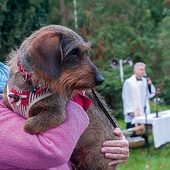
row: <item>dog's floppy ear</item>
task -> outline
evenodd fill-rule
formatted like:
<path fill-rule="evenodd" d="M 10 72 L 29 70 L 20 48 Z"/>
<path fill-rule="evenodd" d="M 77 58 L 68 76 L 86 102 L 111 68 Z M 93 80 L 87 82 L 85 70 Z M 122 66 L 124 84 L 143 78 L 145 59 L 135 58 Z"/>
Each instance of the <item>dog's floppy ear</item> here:
<path fill-rule="evenodd" d="M 40 70 L 51 77 L 56 78 L 58 78 L 60 75 L 60 67 L 62 52 L 61 48 L 60 41 L 62 35 L 54 33 L 48 32 L 46 32 L 35 37 L 28 50 L 29 55 L 36 64 Z"/>

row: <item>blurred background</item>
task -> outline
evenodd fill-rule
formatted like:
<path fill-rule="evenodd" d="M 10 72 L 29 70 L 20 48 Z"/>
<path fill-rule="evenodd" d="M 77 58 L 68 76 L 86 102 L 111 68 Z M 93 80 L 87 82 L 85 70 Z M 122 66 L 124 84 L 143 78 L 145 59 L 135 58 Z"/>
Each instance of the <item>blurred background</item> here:
<path fill-rule="evenodd" d="M 58 24 L 63 25 L 72 29 L 83 37 L 85 41 L 93 40 L 94 42 L 93 50 L 91 53 L 91 59 L 101 71 L 106 81 L 99 87 L 96 90 L 102 94 L 113 111 L 112 115 L 118 120 L 120 128 L 124 129 L 122 101 L 121 96 L 123 82 L 121 76 L 119 61 L 124 61 L 123 68 L 123 78 L 126 79 L 133 73 L 133 65 L 129 64 L 126 59 L 130 58 L 133 63 L 140 61 L 145 62 L 147 66 L 146 68 L 147 74 L 151 79 L 156 88 L 160 88 L 161 92 L 159 95 L 160 100 L 159 107 L 155 104 L 154 99 L 151 103 L 151 111 L 155 112 L 156 109 L 161 110 L 170 109 L 170 21 L 170 0 L 85 0 L 4 0 L 0 0 L 0 61 L 4 63 L 8 54 L 13 50 L 17 49 L 25 38 L 40 27 L 52 24 Z M 137 159 L 136 155 L 142 155 L 144 151 L 142 150 L 135 150 L 127 163 L 120 166 L 120 168 L 129 170 L 136 169 L 140 170 L 147 169 L 153 170 L 164 169 L 169 169 L 170 167 L 167 163 L 166 158 L 169 153 L 167 149 L 170 145 L 166 145 L 164 151 L 156 150 L 154 159 L 147 163 L 145 157 Z M 155 161 L 156 158 L 162 158 L 160 161 Z M 151 147 L 151 152 L 155 150 Z M 138 167 L 140 163 L 142 167 Z M 133 164 L 133 169 L 131 165 Z"/>

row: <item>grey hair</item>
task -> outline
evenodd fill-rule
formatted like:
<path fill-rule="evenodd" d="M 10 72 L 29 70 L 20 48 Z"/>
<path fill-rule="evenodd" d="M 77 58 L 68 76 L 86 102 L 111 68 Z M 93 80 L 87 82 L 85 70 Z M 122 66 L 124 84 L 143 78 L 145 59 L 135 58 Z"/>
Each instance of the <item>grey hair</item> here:
<path fill-rule="evenodd" d="M 142 62 L 137 62 L 134 66 L 134 70 L 138 69 L 137 68 L 137 67 L 142 66 L 145 68 L 146 66 L 146 64 Z"/>

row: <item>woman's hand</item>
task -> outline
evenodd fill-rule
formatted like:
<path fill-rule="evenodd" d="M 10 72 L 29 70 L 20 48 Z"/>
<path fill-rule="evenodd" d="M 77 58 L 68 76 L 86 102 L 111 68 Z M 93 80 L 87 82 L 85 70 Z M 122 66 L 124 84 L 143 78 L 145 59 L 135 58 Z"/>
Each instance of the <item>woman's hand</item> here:
<path fill-rule="evenodd" d="M 113 133 L 119 138 L 116 140 L 109 140 L 104 142 L 102 146 L 101 152 L 105 155 L 106 158 L 111 159 L 113 160 L 109 163 L 110 167 L 112 165 L 126 162 L 129 156 L 129 144 L 125 137 L 124 136 L 119 128 L 116 128 Z"/>

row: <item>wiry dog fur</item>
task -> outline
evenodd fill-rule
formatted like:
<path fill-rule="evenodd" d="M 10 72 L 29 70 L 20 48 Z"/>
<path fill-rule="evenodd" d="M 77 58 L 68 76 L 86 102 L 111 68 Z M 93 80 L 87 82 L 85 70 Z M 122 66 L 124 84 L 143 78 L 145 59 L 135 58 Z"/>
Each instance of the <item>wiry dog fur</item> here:
<path fill-rule="evenodd" d="M 9 63 L 10 70 L 8 84 L 12 85 L 15 90 L 20 91 L 27 91 L 31 92 L 33 90 L 36 92 L 39 88 L 43 88 L 47 86 L 51 95 L 35 103 L 29 110 L 29 117 L 26 121 L 24 129 L 31 134 L 40 133 L 57 126 L 64 122 L 67 118 L 67 114 L 65 112 L 65 107 L 66 103 L 72 96 L 76 90 L 86 90 L 91 89 L 102 83 L 104 80 L 99 71 L 89 59 L 89 51 L 92 43 L 85 43 L 81 37 L 70 29 L 57 25 L 52 25 L 50 26 L 44 27 L 34 33 L 23 42 L 19 49 L 11 53 Z M 105 140 L 114 138 L 113 133 L 113 128 L 112 126 L 94 100 L 92 95 L 87 90 L 86 95 L 92 99 L 92 105 L 88 111 L 88 115 L 90 119 L 90 124 L 81 137 L 73 153 L 71 160 L 78 169 L 95 170 L 99 169 L 104 170 L 116 169 L 116 166 L 109 167 L 108 165 L 110 160 L 106 160 L 100 152 L 101 145 Z M 4 102 L 10 109 L 11 107 L 8 102 L 7 89 L 6 87 L 4 94 Z M 12 98 L 17 102 L 21 99 L 15 94 Z M 17 62 L 22 66 L 22 70 L 18 68 Z M 31 76 L 27 75 L 28 72 Z"/>
<path fill-rule="evenodd" d="M 93 94 L 90 90 L 86 91 L 86 96 L 92 100 L 92 104 L 90 108 L 87 111 L 87 115 L 88 113 L 90 123 L 89 124 L 85 131 L 80 138 L 77 144 L 71 157 L 71 159 L 72 163 L 76 165 L 77 169 L 78 170 L 115 170 L 117 169 L 117 165 L 109 166 L 110 159 L 106 159 L 103 154 L 100 153 L 101 147 L 104 141 L 116 139 L 116 138 L 113 134 L 114 127 L 113 126 L 110 121 L 106 116 L 103 111 L 99 106 Z M 101 95 L 97 93 L 96 94 L 102 103 L 103 106 L 107 109 L 108 113 L 112 111 L 110 109 L 107 105 L 105 101 Z"/>

